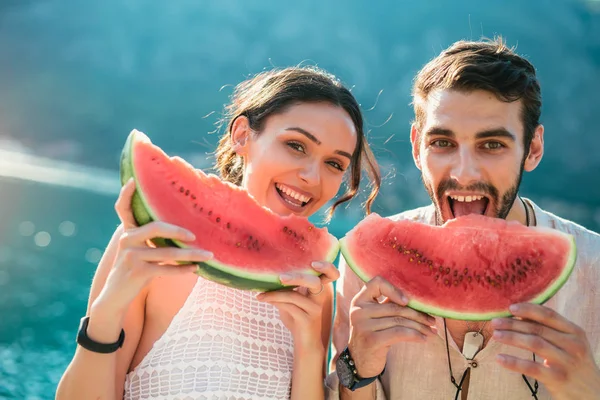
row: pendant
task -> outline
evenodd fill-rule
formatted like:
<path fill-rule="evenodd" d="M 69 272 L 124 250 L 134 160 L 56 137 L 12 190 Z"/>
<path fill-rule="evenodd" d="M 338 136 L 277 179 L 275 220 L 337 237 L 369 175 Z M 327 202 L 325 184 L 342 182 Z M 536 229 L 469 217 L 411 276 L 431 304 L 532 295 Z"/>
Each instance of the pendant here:
<path fill-rule="evenodd" d="M 484 340 L 483 335 L 477 332 L 467 332 L 464 338 L 463 348 L 462 353 L 467 360 L 472 360 L 475 356 L 481 349 L 483 345 Z"/>

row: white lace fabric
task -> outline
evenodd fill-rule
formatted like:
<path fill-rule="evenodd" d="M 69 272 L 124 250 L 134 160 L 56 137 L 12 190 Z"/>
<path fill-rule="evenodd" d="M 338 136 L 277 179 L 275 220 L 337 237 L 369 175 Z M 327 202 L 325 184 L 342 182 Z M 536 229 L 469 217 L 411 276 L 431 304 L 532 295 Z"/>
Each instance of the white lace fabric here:
<path fill-rule="evenodd" d="M 270 304 L 258 302 L 255 298 L 256 293 L 233 289 L 199 278 L 188 298 L 163 335 L 155 344 L 139 365 L 126 376 L 124 400 L 154 399 L 177 400 L 248 400 L 289 399 L 293 359 L 293 342 L 291 334 L 281 321 L 277 309 Z"/>

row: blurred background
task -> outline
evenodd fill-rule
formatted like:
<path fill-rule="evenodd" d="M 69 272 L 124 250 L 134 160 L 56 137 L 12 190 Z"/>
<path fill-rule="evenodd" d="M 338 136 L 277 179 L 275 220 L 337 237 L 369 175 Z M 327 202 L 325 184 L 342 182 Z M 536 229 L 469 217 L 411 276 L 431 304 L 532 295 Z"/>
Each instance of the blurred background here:
<path fill-rule="evenodd" d="M 119 189 L 118 158 L 127 134 L 133 127 L 145 132 L 169 154 L 183 157 L 199 168 L 209 168 L 218 134 L 212 132 L 234 84 L 266 68 L 301 64 L 318 65 L 339 76 L 355 93 L 365 111 L 370 139 L 384 171 L 384 187 L 374 210 L 385 215 L 428 203 L 410 154 L 409 125 L 412 115 L 409 96 L 412 78 L 422 65 L 454 41 L 501 35 L 536 65 L 542 83 L 546 152 L 540 168 L 525 175 L 521 193 L 549 210 L 594 230 L 600 230 L 600 157 L 597 152 L 600 81 L 600 0 L 414 1 L 245 1 L 182 0 L 170 2 L 132 0 L 0 0 L 0 399 L 51 399 L 58 381 L 73 353 L 79 320 L 84 313 L 91 279 L 105 246 L 118 222 L 112 208 Z M 329 229 L 340 237 L 361 218 L 360 201 L 337 213 Z"/>

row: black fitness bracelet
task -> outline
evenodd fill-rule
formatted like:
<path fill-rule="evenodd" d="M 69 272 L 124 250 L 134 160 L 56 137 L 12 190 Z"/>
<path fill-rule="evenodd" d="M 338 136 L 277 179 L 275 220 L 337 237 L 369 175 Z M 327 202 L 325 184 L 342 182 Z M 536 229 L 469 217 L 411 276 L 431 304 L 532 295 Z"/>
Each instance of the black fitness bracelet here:
<path fill-rule="evenodd" d="M 105 354 L 113 353 L 123 346 L 125 337 L 125 333 L 123 329 L 122 329 L 119 337 L 117 342 L 108 344 L 104 343 L 100 343 L 93 340 L 87 335 L 87 329 L 89 322 L 89 316 L 86 316 L 81 319 L 81 321 L 76 341 L 79 345 L 88 350 L 93 352 Z"/>

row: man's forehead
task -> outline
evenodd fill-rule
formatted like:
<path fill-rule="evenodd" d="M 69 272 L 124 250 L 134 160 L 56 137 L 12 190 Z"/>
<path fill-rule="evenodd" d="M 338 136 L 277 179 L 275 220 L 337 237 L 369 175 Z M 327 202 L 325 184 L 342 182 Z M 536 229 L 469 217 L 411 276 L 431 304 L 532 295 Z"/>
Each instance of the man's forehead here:
<path fill-rule="evenodd" d="M 480 131 L 492 129 L 503 128 L 516 134 L 521 133 L 523 124 L 521 116 L 521 101 L 509 103 L 498 100 L 493 93 L 481 90 L 469 91 L 461 91 L 445 89 L 432 91 L 428 96 L 425 108 L 425 122 L 424 129 L 426 133 L 429 127 L 435 127 L 447 129 L 453 131 L 475 134 Z"/>

